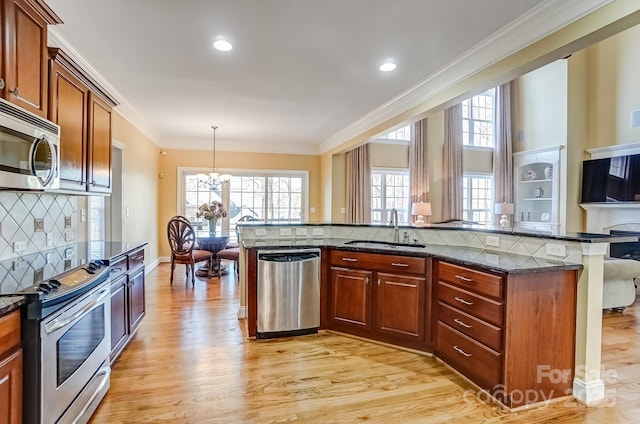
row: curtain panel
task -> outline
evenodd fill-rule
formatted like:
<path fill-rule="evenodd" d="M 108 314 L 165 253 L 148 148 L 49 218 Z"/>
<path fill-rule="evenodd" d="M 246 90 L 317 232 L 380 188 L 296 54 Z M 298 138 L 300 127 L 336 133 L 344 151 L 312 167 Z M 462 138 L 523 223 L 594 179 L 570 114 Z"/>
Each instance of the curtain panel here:
<path fill-rule="evenodd" d="M 444 152 L 443 175 L 443 191 L 442 220 L 459 219 L 463 219 L 463 142 L 462 119 L 462 104 L 458 104 L 444 110 Z"/>
<path fill-rule="evenodd" d="M 429 190 L 430 192 L 428 169 L 428 150 L 427 117 L 414 123 L 414 127 L 413 136 L 409 148 L 409 165 L 410 187 L 410 203 L 421 202 L 429 202 Z"/>
<path fill-rule="evenodd" d="M 494 104 L 496 125 L 494 155 L 493 157 L 494 181 L 495 190 L 494 197 L 496 203 L 513 203 L 513 172 L 512 139 L 511 104 L 511 82 L 500 85 L 496 89 L 496 100 Z M 496 223 L 498 218 L 496 215 Z"/>
<path fill-rule="evenodd" d="M 369 145 L 365 144 L 346 153 L 347 203 L 347 223 L 370 223 L 371 219 L 371 171 L 370 152 Z"/>

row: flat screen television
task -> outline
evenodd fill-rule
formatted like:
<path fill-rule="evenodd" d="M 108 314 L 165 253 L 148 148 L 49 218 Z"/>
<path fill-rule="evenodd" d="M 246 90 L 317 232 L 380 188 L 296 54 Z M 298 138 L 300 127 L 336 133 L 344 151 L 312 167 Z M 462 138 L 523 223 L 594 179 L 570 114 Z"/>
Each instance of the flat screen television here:
<path fill-rule="evenodd" d="M 640 154 L 630 155 L 607 158 L 588 160 L 583 161 L 582 176 L 582 190 L 581 203 L 633 202 L 640 202 Z"/>

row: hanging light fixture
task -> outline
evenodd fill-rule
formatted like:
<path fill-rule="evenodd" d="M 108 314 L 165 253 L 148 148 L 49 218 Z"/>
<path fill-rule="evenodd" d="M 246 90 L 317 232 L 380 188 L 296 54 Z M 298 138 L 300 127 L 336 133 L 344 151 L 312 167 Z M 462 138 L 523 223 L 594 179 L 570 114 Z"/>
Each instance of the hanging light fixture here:
<path fill-rule="evenodd" d="M 217 172 L 215 163 L 216 147 L 216 130 L 219 128 L 216 126 L 212 126 L 213 132 L 212 162 L 212 171 L 208 174 L 197 174 L 198 185 L 203 188 L 206 188 L 213 191 L 219 191 L 222 183 L 230 181 L 231 175 L 225 173 L 221 174 Z"/>

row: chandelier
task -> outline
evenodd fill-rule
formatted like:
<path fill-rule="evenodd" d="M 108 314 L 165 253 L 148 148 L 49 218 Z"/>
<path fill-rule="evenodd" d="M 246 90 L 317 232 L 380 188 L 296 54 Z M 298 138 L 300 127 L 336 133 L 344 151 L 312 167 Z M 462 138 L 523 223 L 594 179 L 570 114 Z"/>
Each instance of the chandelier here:
<path fill-rule="evenodd" d="M 212 126 L 213 132 L 212 164 L 212 171 L 208 174 L 197 174 L 198 185 L 199 187 L 208 189 L 212 191 L 219 191 L 221 187 L 222 183 L 230 181 L 231 175 L 225 173 L 221 174 L 217 172 L 215 164 L 216 146 L 216 134 L 217 126 Z"/>

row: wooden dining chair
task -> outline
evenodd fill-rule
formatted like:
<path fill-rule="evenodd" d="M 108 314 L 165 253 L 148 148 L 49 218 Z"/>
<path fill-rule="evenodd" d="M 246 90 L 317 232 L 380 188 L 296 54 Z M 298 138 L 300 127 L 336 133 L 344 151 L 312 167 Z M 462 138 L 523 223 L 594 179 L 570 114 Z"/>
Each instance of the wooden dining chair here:
<path fill-rule="evenodd" d="M 186 274 L 187 279 L 191 270 L 192 287 L 194 285 L 195 279 L 195 263 L 209 260 L 209 272 L 211 272 L 211 267 L 213 263 L 212 253 L 208 251 L 196 249 L 196 237 L 192 226 L 189 220 L 182 216 L 175 216 L 170 219 L 167 228 L 168 238 L 171 251 L 171 271 L 170 282 L 172 285 L 174 270 L 176 264 L 186 264 Z"/>

